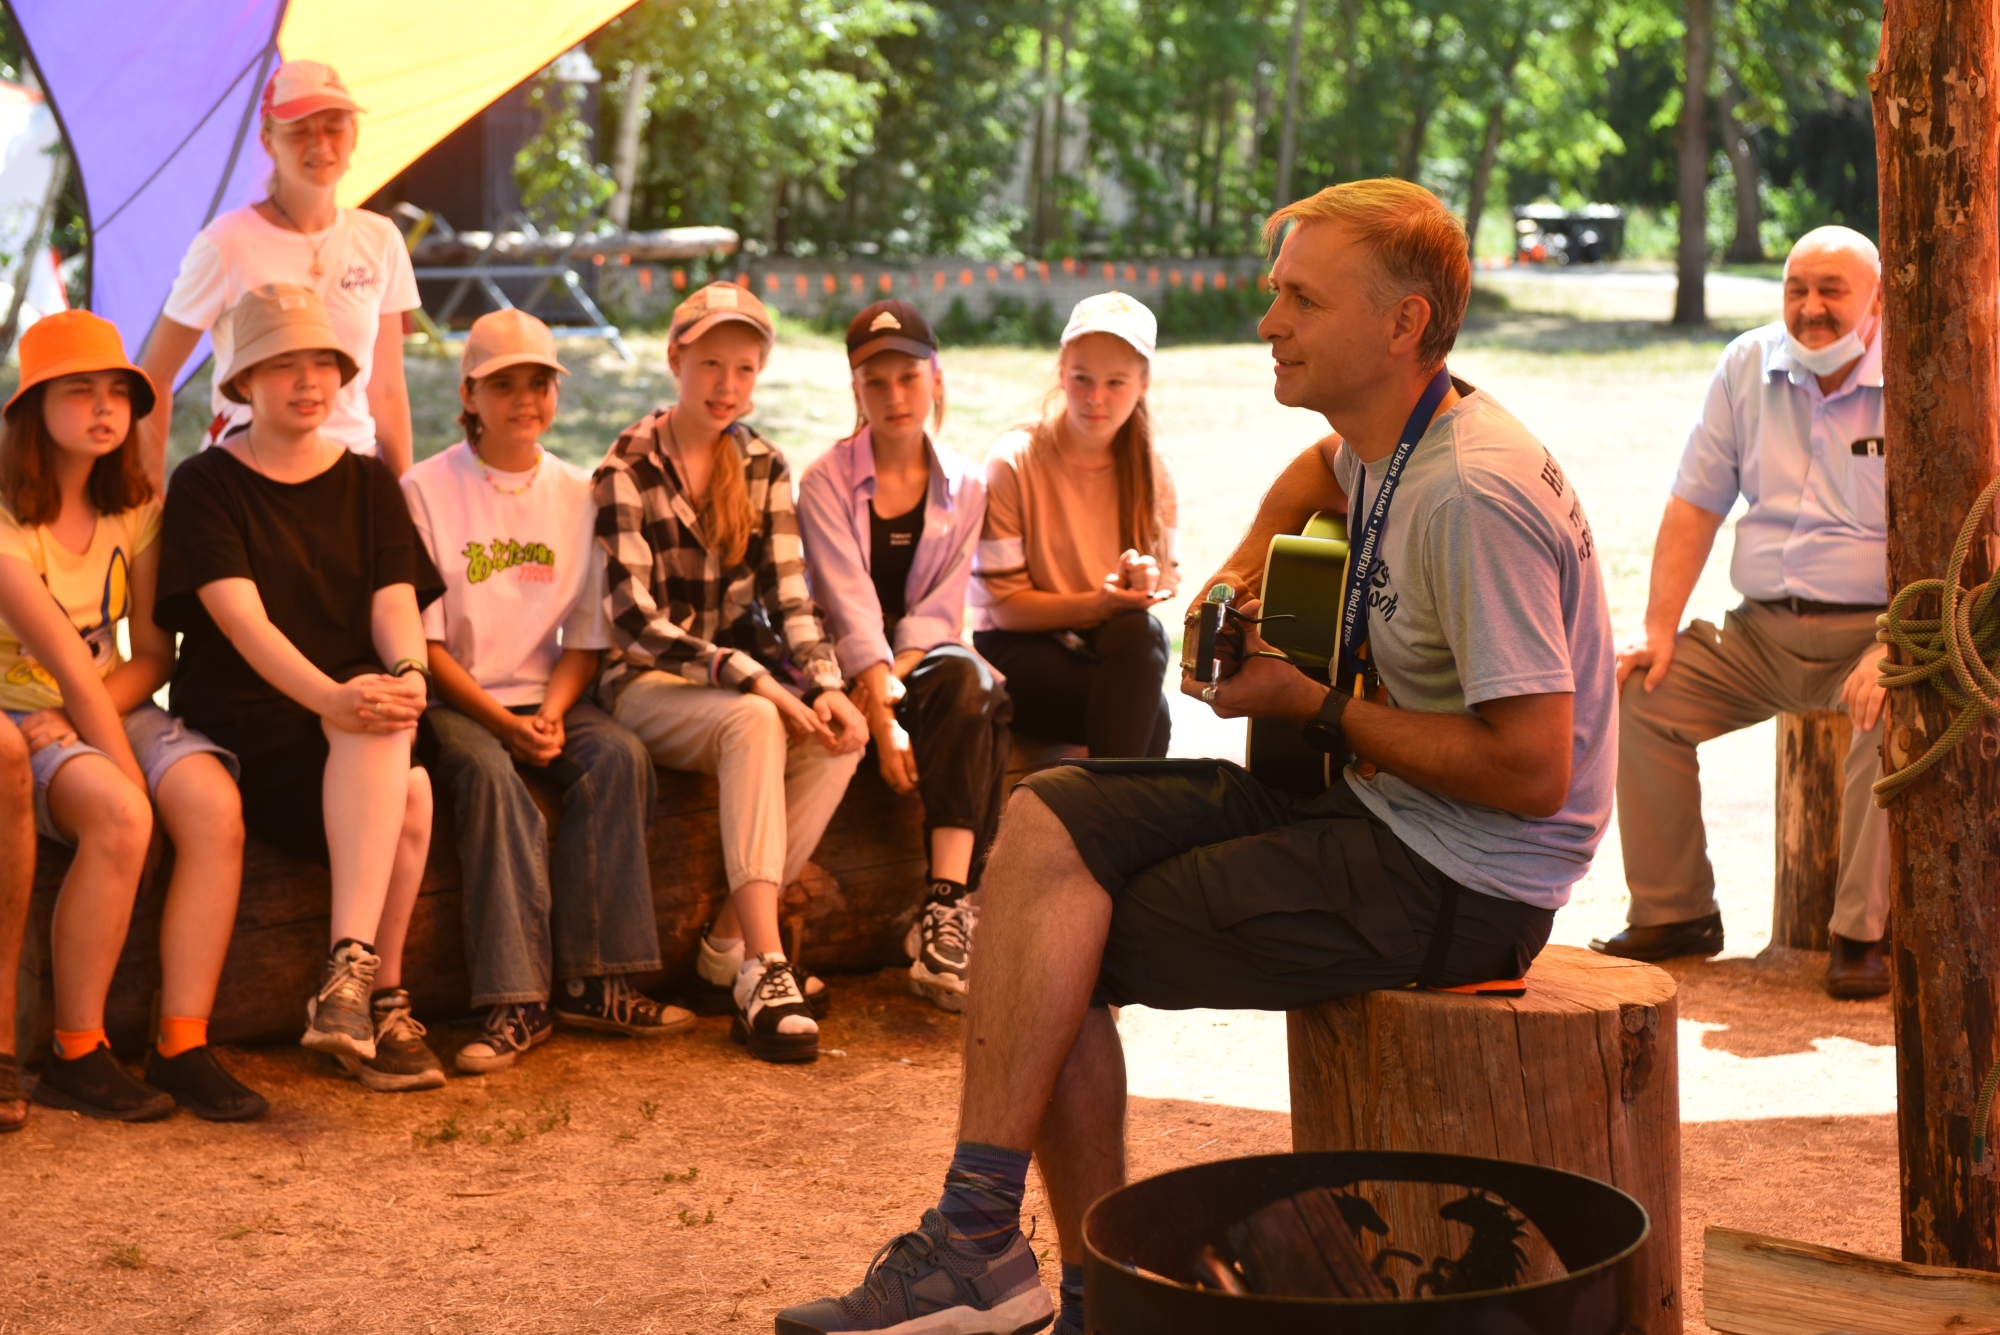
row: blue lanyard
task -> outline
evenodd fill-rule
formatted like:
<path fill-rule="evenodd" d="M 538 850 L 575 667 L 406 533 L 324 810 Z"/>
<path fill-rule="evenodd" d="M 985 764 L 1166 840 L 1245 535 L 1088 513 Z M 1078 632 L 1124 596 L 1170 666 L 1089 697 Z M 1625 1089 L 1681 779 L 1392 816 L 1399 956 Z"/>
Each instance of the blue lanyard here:
<path fill-rule="evenodd" d="M 1336 688 L 1363 673 L 1362 651 L 1368 640 L 1366 597 L 1379 552 L 1380 534 L 1404 465 L 1430 424 L 1452 382 L 1448 370 L 1441 366 L 1415 407 L 1388 462 L 1371 508 L 1365 516 L 1358 514 L 1361 497 L 1365 492 L 1365 469 L 1356 490 L 1355 511 L 1350 520 L 1350 556 L 1348 578 L 1343 598 L 1341 629 L 1341 663 Z"/>

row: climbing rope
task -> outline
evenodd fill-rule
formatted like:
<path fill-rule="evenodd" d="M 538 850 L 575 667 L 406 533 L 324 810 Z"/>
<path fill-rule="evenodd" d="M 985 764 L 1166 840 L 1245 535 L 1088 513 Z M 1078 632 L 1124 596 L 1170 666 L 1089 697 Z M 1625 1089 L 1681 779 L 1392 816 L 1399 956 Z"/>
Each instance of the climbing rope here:
<path fill-rule="evenodd" d="M 2000 579 L 1990 579 L 1969 590 L 1959 586 L 1964 565 L 2000 490 L 1999 476 L 1982 491 L 1958 536 L 1944 577 L 1916 581 L 1899 590 L 1878 622 L 1877 640 L 1898 647 L 1905 661 L 1897 663 L 1882 659 L 1878 681 L 1886 689 L 1913 687 L 1929 681 L 1956 711 L 1948 729 L 1918 759 L 1878 780 L 1872 787 L 1878 805 L 1885 807 L 1968 735 L 1986 719 L 2000 717 L 2000 630 Z M 1905 618 L 1904 611 L 1914 600 L 1932 594 L 1941 596 L 1942 616 L 1935 618 Z"/>

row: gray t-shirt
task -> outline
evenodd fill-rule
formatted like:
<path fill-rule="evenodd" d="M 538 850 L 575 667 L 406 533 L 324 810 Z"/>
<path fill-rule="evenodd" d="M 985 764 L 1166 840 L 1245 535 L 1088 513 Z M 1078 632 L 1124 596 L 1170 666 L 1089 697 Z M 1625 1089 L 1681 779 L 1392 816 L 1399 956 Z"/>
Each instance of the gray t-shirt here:
<path fill-rule="evenodd" d="M 1384 528 L 1368 594 L 1370 650 L 1393 705 L 1405 709 L 1463 714 L 1492 699 L 1573 691 L 1575 738 L 1568 800 L 1558 814 L 1542 820 L 1441 797 L 1385 772 L 1365 781 L 1350 766 L 1345 777 L 1355 792 L 1409 847 L 1453 879 L 1477 891 L 1555 910 L 1567 902 L 1571 885 L 1585 874 L 1612 812 L 1616 757 L 1615 647 L 1592 533 L 1580 502 L 1554 458 L 1521 423 L 1487 395 L 1460 382 L 1461 402 L 1435 420 L 1404 466 Z M 1343 446 L 1335 462 L 1336 477 L 1351 497 L 1365 478 L 1362 462 Z M 1363 495 L 1373 498 L 1387 459 L 1367 467 Z"/>

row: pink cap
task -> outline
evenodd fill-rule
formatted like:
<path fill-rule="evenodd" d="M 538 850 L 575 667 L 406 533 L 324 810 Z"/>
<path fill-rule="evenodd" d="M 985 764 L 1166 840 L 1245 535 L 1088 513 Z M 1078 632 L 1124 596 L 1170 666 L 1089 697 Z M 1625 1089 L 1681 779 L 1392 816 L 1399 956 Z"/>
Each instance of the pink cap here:
<path fill-rule="evenodd" d="M 298 60 L 282 63 L 268 81 L 263 93 L 261 110 L 264 115 L 279 122 L 291 122 L 323 110 L 340 109 L 358 113 L 365 110 L 356 104 L 335 70 L 330 66 L 316 61 Z"/>

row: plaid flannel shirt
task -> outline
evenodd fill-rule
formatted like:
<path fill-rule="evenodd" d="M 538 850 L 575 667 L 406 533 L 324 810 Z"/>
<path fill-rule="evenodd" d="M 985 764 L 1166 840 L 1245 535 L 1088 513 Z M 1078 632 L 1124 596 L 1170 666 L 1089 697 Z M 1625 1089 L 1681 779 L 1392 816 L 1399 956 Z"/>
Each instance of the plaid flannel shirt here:
<path fill-rule="evenodd" d="M 640 671 L 656 669 L 698 684 L 748 690 L 757 677 L 780 670 L 788 658 L 798 681 L 825 690 L 843 685 L 836 654 L 808 588 L 789 472 L 782 454 L 741 422 L 730 429 L 744 470 L 751 508 L 757 517 L 742 563 L 726 568 L 703 541 L 696 507 L 687 495 L 663 444 L 666 410 L 660 408 L 623 432 L 593 476 L 597 540 L 605 552 L 613 645 L 600 683 L 611 699 Z"/>

